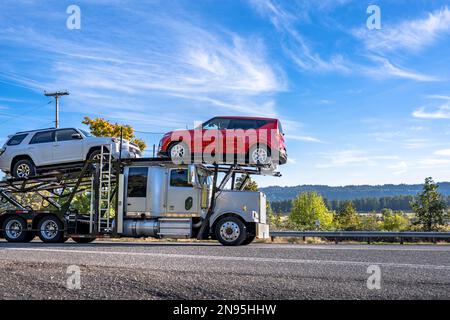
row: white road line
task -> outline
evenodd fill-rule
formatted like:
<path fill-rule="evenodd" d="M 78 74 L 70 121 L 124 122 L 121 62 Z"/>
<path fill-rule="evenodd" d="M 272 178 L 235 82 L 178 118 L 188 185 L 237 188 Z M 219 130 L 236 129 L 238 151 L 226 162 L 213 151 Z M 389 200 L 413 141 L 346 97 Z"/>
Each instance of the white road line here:
<path fill-rule="evenodd" d="M 397 247 L 399 248 L 377 246 L 373 245 L 367 245 L 367 247 L 354 247 L 350 245 L 337 245 L 333 246 L 327 245 L 302 245 L 294 244 L 290 245 L 282 244 L 254 244 L 249 248 L 270 249 L 296 249 L 319 250 L 346 250 L 369 251 L 413 251 L 424 252 L 422 251 L 431 252 L 446 252 L 450 253 L 450 246 L 440 248 L 435 246 L 431 247 L 425 247 L 421 248 L 413 247 Z"/>
<path fill-rule="evenodd" d="M 236 261 L 240 262 L 245 261 L 254 262 L 277 263 L 315 264 L 336 265 L 361 266 L 377 265 L 381 267 L 406 268 L 433 269 L 436 270 L 450 270 L 450 265 L 436 265 L 418 264 L 396 263 L 372 262 L 351 261 L 329 260 L 292 259 L 280 258 L 267 258 L 249 257 L 227 256 L 194 255 L 180 254 L 151 253 L 135 252 L 114 252 L 91 250 L 78 250 L 56 249 L 30 248 L 2 248 L 0 251 L 17 251 L 34 252 L 32 251 L 51 253 L 67 253 L 100 255 L 143 256 L 147 257 L 170 258 L 214 260 L 227 261 Z"/>

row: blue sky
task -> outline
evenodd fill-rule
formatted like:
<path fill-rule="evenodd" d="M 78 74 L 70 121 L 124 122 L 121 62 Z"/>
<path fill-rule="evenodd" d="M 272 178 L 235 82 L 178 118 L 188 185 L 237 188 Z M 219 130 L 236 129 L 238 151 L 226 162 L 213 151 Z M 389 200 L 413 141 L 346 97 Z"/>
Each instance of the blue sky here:
<path fill-rule="evenodd" d="M 160 135 L 152 134 L 185 127 L 217 115 L 260 115 L 280 118 L 285 129 L 290 162 L 281 168 L 284 177 L 258 179 L 260 185 L 326 184 L 331 185 L 399 183 L 420 183 L 428 175 L 439 181 L 450 181 L 450 6 L 444 1 L 363 1 L 359 0 L 285 1 L 270 0 L 128 1 L 124 0 L 68 1 L 7 0 L 0 3 L 0 140 L 4 141 L 8 135 L 17 131 L 52 126 L 54 118 L 54 102 L 43 96 L 42 91 L 68 89 L 72 95 L 63 98 L 61 105 L 61 126 L 83 127 L 80 122 L 85 115 L 133 125 L 149 145 L 158 142 Z M 81 10 L 81 30 L 71 30 L 66 27 L 67 6 L 77 4 Z M 368 30 L 366 9 L 372 3 L 381 8 L 381 30 Z"/>

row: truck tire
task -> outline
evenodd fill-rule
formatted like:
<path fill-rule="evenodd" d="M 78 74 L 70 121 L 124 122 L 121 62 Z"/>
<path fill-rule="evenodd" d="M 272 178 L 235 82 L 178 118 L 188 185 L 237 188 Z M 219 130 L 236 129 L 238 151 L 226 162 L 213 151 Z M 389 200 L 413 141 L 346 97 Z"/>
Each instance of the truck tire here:
<path fill-rule="evenodd" d="M 74 237 L 72 237 L 72 240 L 77 243 L 83 244 L 86 243 L 90 243 L 97 239 L 95 237 L 93 238 Z"/>
<path fill-rule="evenodd" d="M 252 243 L 256 237 L 254 236 L 250 236 L 248 237 L 243 241 L 241 245 L 248 245 Z"/>
<path fill-rule="evenodd" d="M 12 172 L 13 177 L 18 178 L 27 178 L 31 176 L 35 176 L 36 174 L 36 168 L 33 162 L 29 159 L 22 159 L 18 161 L 14 164 L 14 166 Z"/>
<path fill-rule="evenodd" d="M 64 237 L 63 223 L 55 216 L 45 216 L 39 221 L 38 226 L 38 235 L 41 240 L 45 243 L 63 243 L 68 239 Z"/>
<path fill-rule="evenodd" d="M 228 246 L 238 246 L 242 244 L 247 238 L 247 233 L 245 224 L 238 218 L 233 216 L 227 216 L 220 219 L 215 225 L 215 236 L 218 241 L 223 245 Z"/>
<path fill-rule="evenodd" d="M 4 238 L 9 242 L 23 242 L 32 241 L 30 240 L 27 239 L 30 237 L 27 230 L 27 226 L 26 222 L 23 218 L 19 217 L 11 216 L 5 220 L 2 226 Z"/>

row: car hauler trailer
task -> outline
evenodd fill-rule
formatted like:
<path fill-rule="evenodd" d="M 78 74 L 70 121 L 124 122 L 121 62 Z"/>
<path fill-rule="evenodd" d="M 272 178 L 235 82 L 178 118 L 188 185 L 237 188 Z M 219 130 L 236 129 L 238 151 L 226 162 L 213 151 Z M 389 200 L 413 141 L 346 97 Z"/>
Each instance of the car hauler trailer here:
<path fill-rule="evenodd" d="M 45 243 L 61 243 L 70 238 L 79 243 L 87 243 L 101 237 L 141 237 L 215 239 L 225 245 L 243 245 L 251 243 L 255 238 L 269 238 L 269 229 L 266 214 L 266 197 L 263 193 L 243 190 L 251 175 L 269 175 L 280 176 L 279 173 L 258 165 L 220 164 L 176 164 L 165 158 L 112 159 L 107 146 L 103 146 L 100 161 L 86 161 L 81 168 L 63 168 L 56 172 L 23 179 L 7 179 L 0 182 L 0 195 L 3 206 L 13 207 L 0 213 L 0 232 L 8 242 L 27 242 L 38 236 Z M 25 195 L 32 195 L 33 199 L 40 199 L 43 203 L 38 210 L 28 206 L 20 198 Z M 90 200 L 89 209 L 78 210 L 73 207 L 74 200 L 82 195 Z M 236 178 L 237 173 L 242 175 L 238 185 Z"/>

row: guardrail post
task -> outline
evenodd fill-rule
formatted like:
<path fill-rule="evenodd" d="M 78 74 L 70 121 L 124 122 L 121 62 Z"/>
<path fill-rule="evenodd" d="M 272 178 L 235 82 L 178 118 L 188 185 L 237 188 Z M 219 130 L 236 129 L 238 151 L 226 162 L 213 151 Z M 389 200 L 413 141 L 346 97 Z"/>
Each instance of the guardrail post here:
<path fill-rule="evenodd" d="M 335 237 L 335 244 L 338 244 L 339 242 L 337 237 Z"/>
<path fill-rule="evenodd" d="M 370 245 L 371 243 L 371 239 L 369 236 L 367 239 L 368 244 Z"/>
<path fill-rule="evenodd" d="M 269 238 L 271 238 L 271 242 L 274 242 L 274 238 L 276 237 L 272 236 Z"/>
<path fill-rule="evenodd" d="M 400 237 L 400 244 L 403 245 L 404 243 L 403 237 Z"/>

